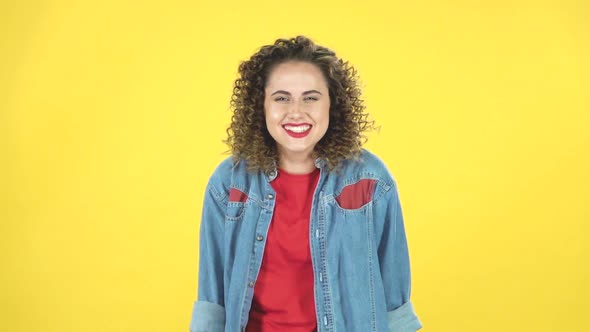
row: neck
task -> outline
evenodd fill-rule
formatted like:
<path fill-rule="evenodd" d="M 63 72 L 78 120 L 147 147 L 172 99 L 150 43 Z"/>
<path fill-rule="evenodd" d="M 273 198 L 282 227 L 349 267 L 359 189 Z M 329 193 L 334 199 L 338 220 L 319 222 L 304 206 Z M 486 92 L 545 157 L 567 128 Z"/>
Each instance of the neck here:
<path fill-rule="evenodd" d="M 279 167 L 289 173 L 294 174 L 307 174 L 312 172 L 315 168 L 315 160 L 312 154 L 303 154 L 299 155 L 289 154 L 281 154 L 279 160 Z"/>

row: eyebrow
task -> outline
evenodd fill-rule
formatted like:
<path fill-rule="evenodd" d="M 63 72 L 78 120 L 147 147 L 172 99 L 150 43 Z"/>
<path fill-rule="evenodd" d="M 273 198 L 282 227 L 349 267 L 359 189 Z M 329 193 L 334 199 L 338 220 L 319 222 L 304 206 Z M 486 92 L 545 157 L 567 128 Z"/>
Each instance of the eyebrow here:
<path fill-rule="evenodd" d="M 283 93 L 281 94 L 291 95 L 291 93 L 283 90 L 278 90 L 274 92 L 270 95 L 272 96 L 276 94 Z M 303 92 L 302 96 L 303 95 L 307 95 L 313 93 L 317 93 L 321 95 L 322 95 L 322 93 L 316 90 L 310 90 Z"/>

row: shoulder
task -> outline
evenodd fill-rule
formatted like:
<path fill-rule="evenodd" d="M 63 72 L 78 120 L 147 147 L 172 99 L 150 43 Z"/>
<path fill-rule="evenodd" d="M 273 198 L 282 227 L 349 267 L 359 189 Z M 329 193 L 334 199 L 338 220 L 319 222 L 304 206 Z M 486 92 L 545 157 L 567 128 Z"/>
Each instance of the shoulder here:
<path fill-rule="evenodd" d="M 208 181 L 207 188 L 208 190 L 212 190 L 213 192 L 223 196 L 229 192 L 230 185 L 232 179 L 236 173 L 236 168 L 239 168 L 240 162 L 234 160 L 233 156 L 230 156 L 223 159 L 215 168 L 211 174 Z"/>
<path fill-rule="evenodd" d="M 222 180 L 232 173 L 232 172 L 239 163 L 239 162 L 234 161 L 233 157 L 229 156 L 222 160 L 216 167 L 211 175 L 211 179 L 220 180 Z"/>
<path fill-rule="evenodd" d="M 396 181 L 383 160 L 374 153 L 364 148 L 356 159 L 348 159 L 342 162 L 342 173 L 339 177 L 338 184 L 336 192 L 337 194 L 355 189 L 359 186 L 368 186 L 369 190 L 373 192 L 372 196 L 376 202 L 392 189 L 396 187 Z"/>
<path fill-rule="evenodd" d="M 373 178 L 382 182 L 388 185 L 392 185 L 395 181 L 393 176 L 382 159 L 374 153 L 362 147 L 359 157 L 354 159 L 348 159 L 344 161 L 342 166 L 345 174 L 352 175 L 357 174 L 360 176 L 365 176 Z"/>
<path fill-rule="evenodd" d="M 225 194 L 229 193 L 230 187 L 240 187 L 240 189 L 244 189 L 242 184 L 250 182 L 256 175 L 248 171 L 245 160 L 241 159 L 236 160 L 232 155 L 224 159 L 216 166 L 209 179 L 208 188 L 216 191 L 221 194 Z"/>

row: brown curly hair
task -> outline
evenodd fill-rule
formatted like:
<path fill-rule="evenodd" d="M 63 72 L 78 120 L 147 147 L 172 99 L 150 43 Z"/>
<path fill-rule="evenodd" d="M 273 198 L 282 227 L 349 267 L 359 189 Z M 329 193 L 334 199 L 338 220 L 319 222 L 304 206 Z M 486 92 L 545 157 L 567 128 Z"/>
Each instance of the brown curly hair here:
<path fill-rule="evenodd" d="M 231 153 L 235 162 L 245 159 L 248 170 L 269 172 L 278 165 L 278 155 L 276 143 L 266 128 L 264 109 L 265 85 L 268 77 L 274 67 L 287 61 L 302 61 L 316 65 L 322 72 L 327 82 L 330 101 L 328 130 L 314 148 L 314 158 L 320 157 L 325 159 L 329 171 L 339 168 L 341 160 L 358 157 L 363 143 L 368 139 L 363 132 L 375 129 L 373 120 L 368 119 L 363 101 L 360 97 L 361 93 L 356 70 L 353 66 L 337 57 L 334 51 L 316 44 L 304 35 L 288 39 L 278 39 L 271 45 L 262 46 L 249 60 L 241 62 L 239 66 L 239 77 L 235 80 L 230 104 L 233 112 L 230 125 L 227 129 L 227 139 L 223 140 L 231 149 L 226 152 Z"/>

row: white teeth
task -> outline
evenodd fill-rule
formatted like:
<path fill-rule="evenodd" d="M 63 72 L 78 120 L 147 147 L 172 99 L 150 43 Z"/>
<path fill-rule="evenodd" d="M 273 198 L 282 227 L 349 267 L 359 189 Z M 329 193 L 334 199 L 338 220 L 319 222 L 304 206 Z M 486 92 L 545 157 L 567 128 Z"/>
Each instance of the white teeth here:
<path fill-rule="evenodd" d="M 311 127 L 310 125 L 294 126 L 290 126 L 286 125 L 288 126 L 284 126 L 284 128 L 290 131 L 292 131 L 297 133 L 301 133 L 306 131 Z"/>

